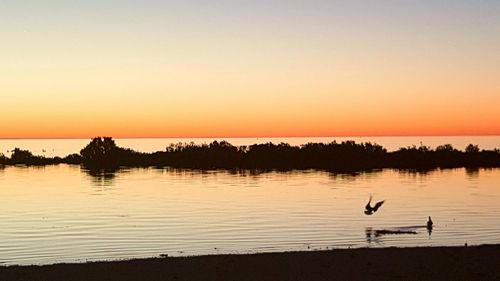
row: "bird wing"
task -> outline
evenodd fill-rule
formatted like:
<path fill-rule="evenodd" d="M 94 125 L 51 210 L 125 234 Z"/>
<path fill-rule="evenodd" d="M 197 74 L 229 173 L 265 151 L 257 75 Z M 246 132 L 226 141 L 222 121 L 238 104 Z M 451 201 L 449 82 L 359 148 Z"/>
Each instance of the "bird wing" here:
<path fill-rule="evenodd" d="M 370 207 L 370 202 L 368 202 L 365 207 L 365 209 L 372 209 L 371 205 Z"/>
<path fill-rule="evenodd" d="M 374 212 L 375 211 L 379 210 L 377 209 L 380 208 L 385 201 L 384 199 L 383 201 L 377 202 L 373 208 Z"/>
<path fill-rule="evenodd" d="M 372 197 L 370 194 L 370 198 L 368 202 L 365 207 L 366 210 L 370 210 L 373 208 L 369 205 L 371 204 Z"/>

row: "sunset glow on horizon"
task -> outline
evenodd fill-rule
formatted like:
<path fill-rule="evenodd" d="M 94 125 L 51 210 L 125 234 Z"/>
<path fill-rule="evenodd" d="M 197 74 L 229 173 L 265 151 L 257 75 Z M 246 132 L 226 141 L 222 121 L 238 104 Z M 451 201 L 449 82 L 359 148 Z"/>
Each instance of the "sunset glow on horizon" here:
<path fill-rule="evenodd" d="M 500 135 L 500 2 L 494 1 L 262 1 L 158 1 L 154 0 L 136 1 L 42 1 L 0 1 L 2 47 L 0 51 L 0 87 L 1 109 L 0 138 L 87 138 L 95 136 L 130 137 L 251 137 L 469 135 Z"/>

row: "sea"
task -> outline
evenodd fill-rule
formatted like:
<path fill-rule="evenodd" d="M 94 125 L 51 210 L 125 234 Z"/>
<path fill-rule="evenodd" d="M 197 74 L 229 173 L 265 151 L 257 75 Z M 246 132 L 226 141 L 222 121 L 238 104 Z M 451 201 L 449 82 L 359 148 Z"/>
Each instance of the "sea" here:
<path fill-rule="evenodd" d="M 273 252 L 322 250 L 342 248 L 474 245 L 500 243 L 500 169 L 438 169 L 427 171 L 415 171 L 386 169 L 377 171 L 344 174 L 313 170 L 269 171 L 241 170 L 198 170 L 165 168 L 131 168 L 99 173 L 89 171 L 78 165 L 60 165 L 42 166 L 0 166 L 0 264 L 9 265 L 44 264 L 109 260 L 150 257 Z M 349 141 L 378 143 L 391 151 L 401 147 L 426 145 L 432 148 L 442 144 L 451 144 L 462 151 L 470 142 L 484 149 L 500 148 L 500 136 L 469 137 L 258 138 L 224 139 L 236 146 L 269 142 L 299 145 L 311 142 Z M 0 153 L 7 155 L 16 147 L 29 150 L 38 155 L 61 156 L 79 152 L 90 140 L 86 139 L 0 139 Z M 145 152 L 164 150 L 170 143 L 209 143 L 216 139 L 116 139 L 117 145 Z M 375 214 L 369 216 L 362 213 L 371 195 L 374 202 L 386 200 Z M 434 224 L 431 232 L 425 227 L 430 215 Z"/>

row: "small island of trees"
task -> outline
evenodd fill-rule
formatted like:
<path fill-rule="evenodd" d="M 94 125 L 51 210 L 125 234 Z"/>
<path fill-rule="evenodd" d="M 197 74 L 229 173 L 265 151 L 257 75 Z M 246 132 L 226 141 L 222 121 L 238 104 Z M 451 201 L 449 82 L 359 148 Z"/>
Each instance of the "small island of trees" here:
<path fill-rule="evenodd" d="M 356 171 L 388 168 L 405 169 L 422 169 L 466 167 L 470 168 L 489 167 L 500 167 L 500 149 L 482 150 L 476 145 L 470 144 L 462 151 L 455 148 L 449 144 L 441 145 L 433 149 L 424 145 L 401 148 L 396 151 L 389 152 L 383 147 L 377 144 L 350 141 L 323 143 L 308 143 L 297 147 L 286 143 L 273 144 L 275 143 L 256 144 L 247 146 L 235 146 L 225 141 L 214 141 L 208 144 L 181 143 L 168 145 L 165 150 L 150 153 L 138 152 L 131 149 L 119 147 L 111 137 L 95 137 L 77 154 L 72 154 L 65 157 L 47 157 L 34 155 L 29 151 L 15 148 L 10 157 L 0 154 L 0 165 L 36 165 L 69 164 L 81 165 L 90 168 L 149 167 L 162 167 L 208 169 L 277 169 L 281 170 L 294 169 L 318 169 L 334 171 Z"/>

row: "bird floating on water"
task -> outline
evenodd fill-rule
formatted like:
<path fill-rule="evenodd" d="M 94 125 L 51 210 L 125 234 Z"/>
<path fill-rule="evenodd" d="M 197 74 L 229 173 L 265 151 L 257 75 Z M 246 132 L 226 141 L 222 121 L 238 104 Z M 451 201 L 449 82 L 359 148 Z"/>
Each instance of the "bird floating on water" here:
<path fill-rule="evenodd" d="M 364 213 L 367 215 L 371 215 L 377 211 L 382 205 L 385 201 L 385 200 L 377 202 L 373 207 L 369 204 L 371 204 L 372 197 L 370 194 L 370 198 L 369 201 L 365 207 L 365 209 Z"/>
<path fill-rule="evenodd" d="M 433 226 L 433 222 L 430 216 L 428 217 L 427 228 L 428 230 L 432 230 Z"/>
<path fill-rule="evenodd" d="M 428 220 L 426 226 L 427 231 L 429 235 L 429 239 L 432 233 L 433 227 L 433 222 L 430 216 L 429 215 Z"/>

